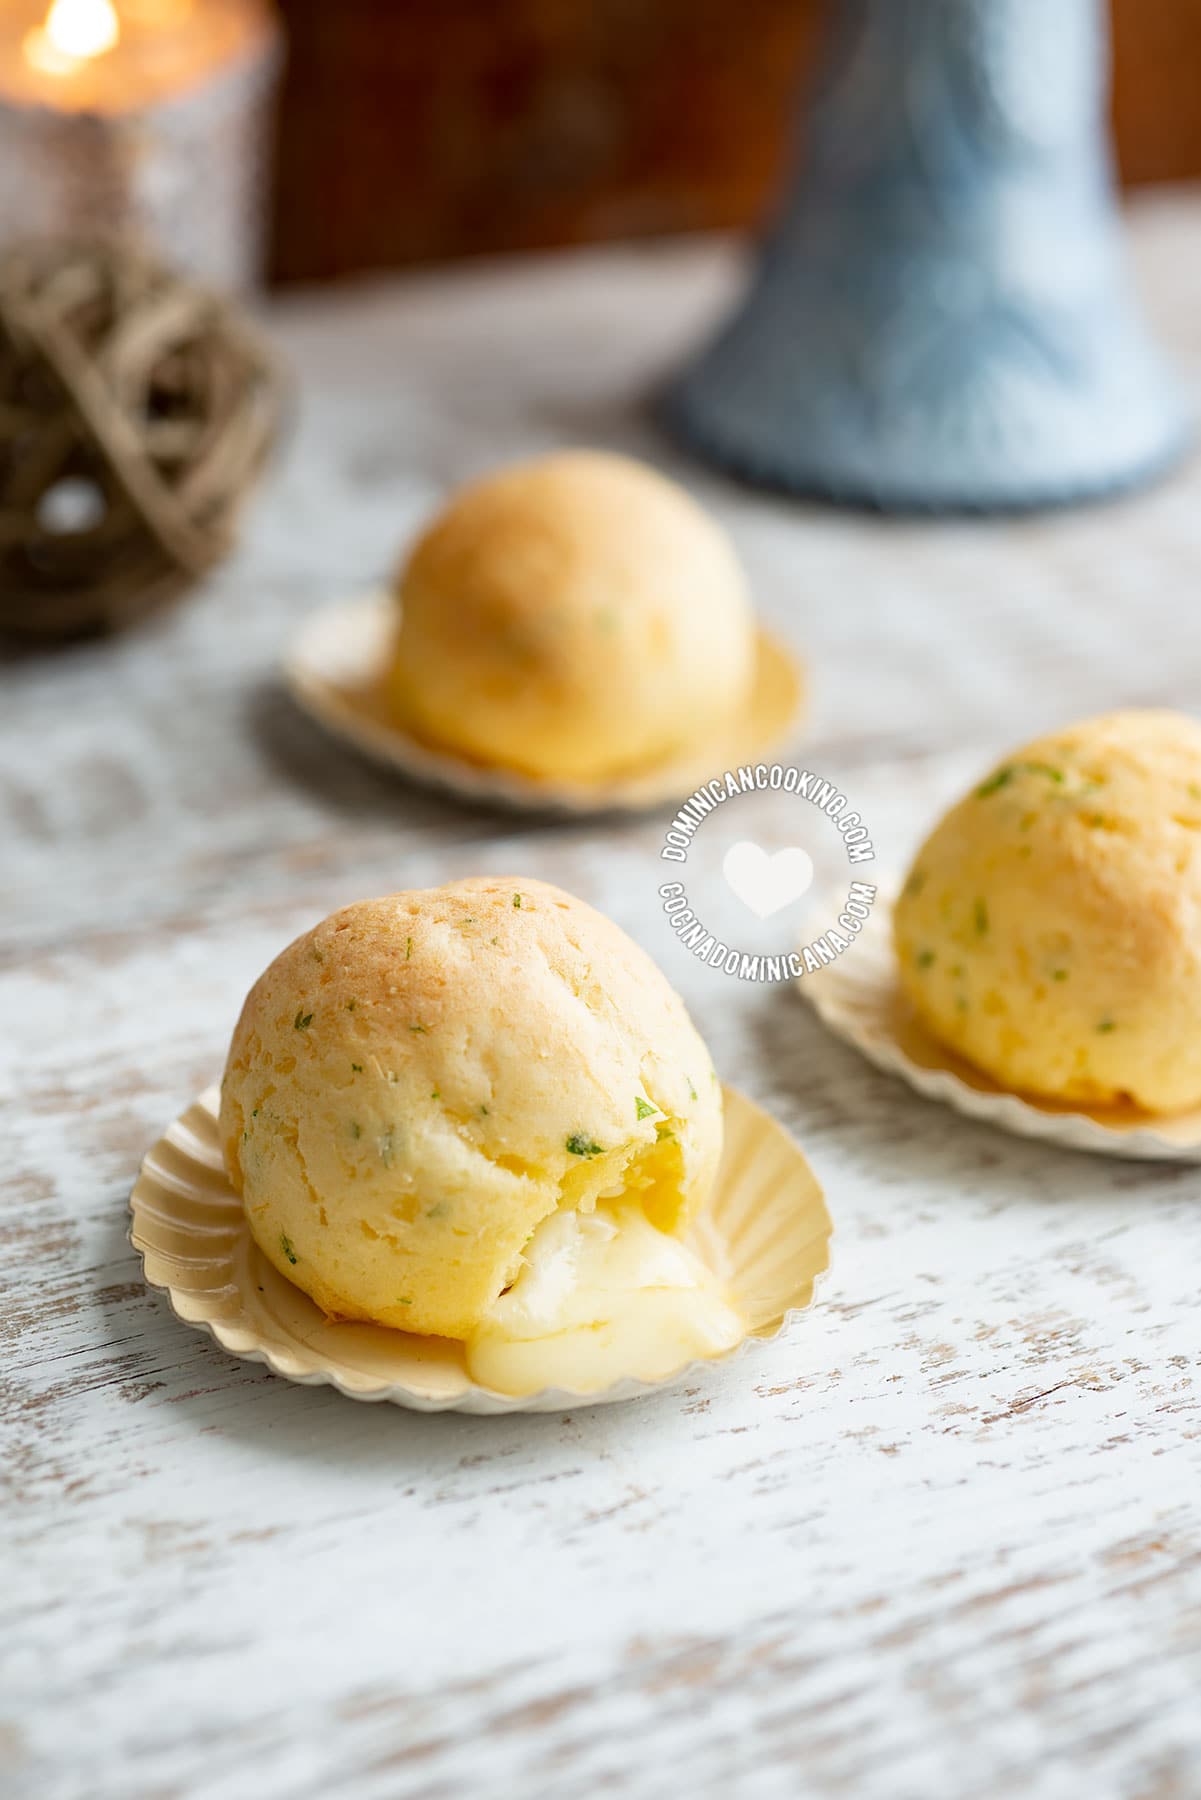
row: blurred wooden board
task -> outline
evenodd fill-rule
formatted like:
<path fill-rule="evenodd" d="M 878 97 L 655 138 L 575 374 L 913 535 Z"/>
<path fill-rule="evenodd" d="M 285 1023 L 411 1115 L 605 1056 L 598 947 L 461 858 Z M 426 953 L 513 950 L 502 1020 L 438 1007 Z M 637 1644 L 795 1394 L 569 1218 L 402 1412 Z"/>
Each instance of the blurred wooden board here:
<path fill-rule="evenodd" d="M 291 43 L 281 119 L 275 269 L 281 280 L 325 279 L 351 271 L 530 248 L 759 224 L 771 202 L 795 133 L 795 116 L 821 44 L 823 0 L 644 0 L 592 0 L 586 5 L 549 0 L 360 0 L 334 7 L 328 0 L 282 0 Z M 1201 11 L 1195 0 L 1114 0 L 1114 118 L 1119 165 L 1130 182 L 1176 181 L 1201 175 Z"/>

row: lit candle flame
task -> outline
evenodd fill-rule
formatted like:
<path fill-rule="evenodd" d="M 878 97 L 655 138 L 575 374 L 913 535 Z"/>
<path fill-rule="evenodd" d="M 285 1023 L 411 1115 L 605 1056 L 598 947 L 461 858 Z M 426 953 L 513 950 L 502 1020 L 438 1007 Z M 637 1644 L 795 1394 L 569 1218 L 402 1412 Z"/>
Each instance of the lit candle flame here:
<path fill-rule="evenodd" d="M 43 25 L 30 31 L 24 40 L 23 49 L 27 60 L 36 67 L 50 73 L 67 73 L 79 65 L 109 52 L 119 43 L 120 23 L 112 0 L 53 0 Z"/>

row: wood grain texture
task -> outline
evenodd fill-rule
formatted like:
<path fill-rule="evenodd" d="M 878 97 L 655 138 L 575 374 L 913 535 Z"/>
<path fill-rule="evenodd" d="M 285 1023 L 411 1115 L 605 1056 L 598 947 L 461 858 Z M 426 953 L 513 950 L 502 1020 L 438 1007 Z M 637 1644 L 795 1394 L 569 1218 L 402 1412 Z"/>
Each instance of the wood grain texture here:
<path fill-rule="evenodd" d="M 739 269 L 724 249 L 705 247 L 581 256 L 287 304 L 268 322 L 306 382 L 295 438 L 238 557 L 191 603 L 120 640 L 0 668 L 0 835 L 6 932 L 0 967 L 0 1220 L 5 1572 L 0 1595 L 0 1788 L 24 1800 L 188 1800 L 496 1796 L 862 1796 L 866 1800 L 1192 1796 L 1201 1790 L 1201 1516 L 1198 1512 L 1201 1172 L 1114 1163 L 1009 1139 L 924 1103 L 831 1040 L 790 991 L 745 988 L 684 954 L 657 909 L 662 819 L 554 825 L 503 820 L 403 788 L 327 744 L 280 696 L 274 673 L 282 645 L 304 611 L 385 574 L 404 535 L 448 485 L 501 456 L 561 441 L 609 443 L 653 455 L 687 478 L 732 526 L 768 619 L 811 659 L 815 708 L 805 761 L 846 786 L 891 857 L 996 749 L 1067 716 L 1127 701 L 1201 707 L 1201 468 L 1122 506 L 1024 522 L 917 526 L 798 508 L 727 485 L 665 451 L 642 402 L 727 295 Z M 826 1184 L 838 1234 L 824 1297 L 788 1338 L 673 1396 L 561 1418 L 424 1418 L 293 1386 L 226 1357 L 144 1288 L 126 1238 L 126 1198 L 142 1149 L 218 1068 L 243 990 L 280 943 L 340 901 L 372 891 L 504 868 L 558 880 L 614 914 L 680 985 L 720 1069 L 796 1131 Z M 1139 208 L 1134 223 L 1141 278 L 1190 387 L 1201 391 L 1201 209 L 1181 200 Z M 771 796 L 749 800 L 739 825 L 768 844 L 788 828 Z M 699 846 L 688 878 L 709 894 L 717 871 Z"/>

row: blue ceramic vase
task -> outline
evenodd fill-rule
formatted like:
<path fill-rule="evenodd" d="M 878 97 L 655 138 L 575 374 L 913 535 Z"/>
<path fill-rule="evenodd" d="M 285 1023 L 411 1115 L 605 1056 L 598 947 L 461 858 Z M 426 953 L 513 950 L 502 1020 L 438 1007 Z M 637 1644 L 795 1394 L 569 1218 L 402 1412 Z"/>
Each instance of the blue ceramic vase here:
<path fill-rule="evenodd" d="M 1109 51 L 1101 0 L 838 0 L 831 48 L 809 123 L 801 169 L 740 310 L 668 395 L 669 418 L 699 452 L 760 484 L 892 509 L 1005 509 L 1050 505 L 1104 494 L 1146 480 L 1180 454 L 1190 433 L 1177 386 L 1148 336 L 1127 280 L 1104 121 Z"/>

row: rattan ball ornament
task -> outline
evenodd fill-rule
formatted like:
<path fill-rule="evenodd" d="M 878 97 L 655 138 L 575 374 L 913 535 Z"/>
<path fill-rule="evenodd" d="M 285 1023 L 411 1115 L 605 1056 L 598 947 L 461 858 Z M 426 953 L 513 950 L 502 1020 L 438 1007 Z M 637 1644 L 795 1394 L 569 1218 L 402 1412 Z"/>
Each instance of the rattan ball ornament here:
<path fill-rule="evenodd" d="M 223 557 L 233 544 L 236 521 L 276 438 L 282 385 L 275 364 L 239 308 L 185 281 L 138 249 L 118 242 L 48 242 L 11 248 L 0 257 L 0 630 L 31 636 L 61 637 L 117 628 L 188 586 Z"/>

